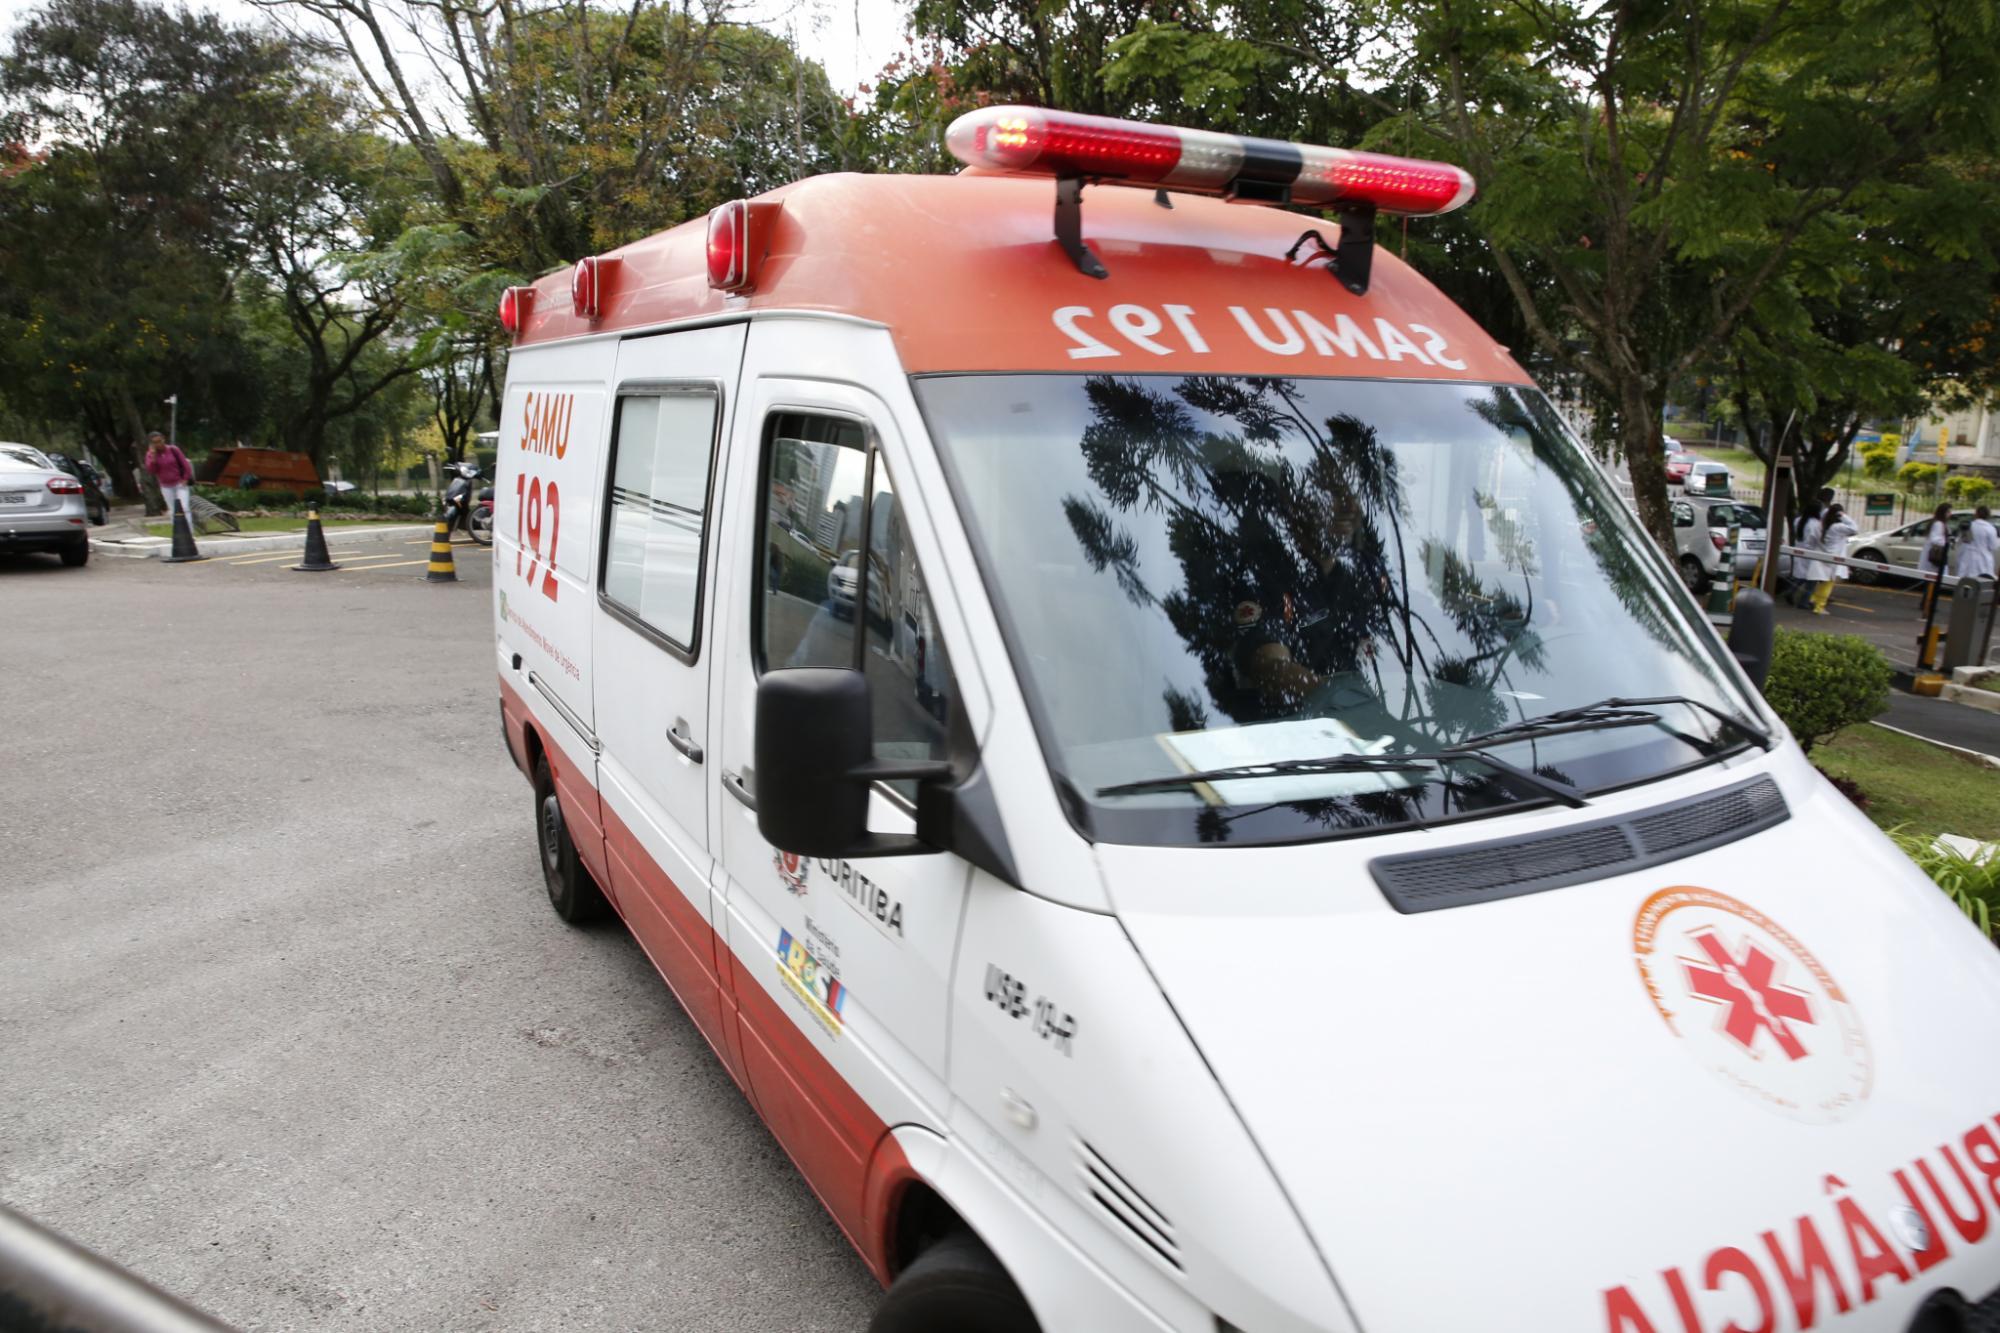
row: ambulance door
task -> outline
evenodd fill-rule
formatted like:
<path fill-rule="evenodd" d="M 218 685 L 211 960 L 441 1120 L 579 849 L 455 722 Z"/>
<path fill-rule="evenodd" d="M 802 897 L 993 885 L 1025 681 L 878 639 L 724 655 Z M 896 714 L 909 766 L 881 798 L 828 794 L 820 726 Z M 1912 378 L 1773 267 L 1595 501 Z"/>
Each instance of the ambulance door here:
<path fill-rule="evenodd" d="M 825 382 L 752 379 L 747 369 L 732 485 L 747 501 L 731 510 L 729 613 L 747 620 L 745 632 L 731 631 L 717 692 L 725 702 L 715 729 L 720 779 L 719 847 L 727 889 L 727 938 L 746 1066 L 759 1109 L 863 1254 L 872 1253 L 863 1220 L 869 1159 L 890 1124 L 943 1125 L 949 975 L 970 873 L 966 862 L 945 853 L 845 861 L 800 858 L 774 849 L 759 833 L 755 812 L 754 728 L 757 681 L 763 669 L 807 665 L 863 668 L 872 683 L 877 755 L 943 759 L 961 707 L 948 653 L 939 638 L 920 551 L 926 544 L 896 490 L 901 444 L 886 406 L 862 390 Z M 873 828 L 888 833 L 914 830 L 911 794 L 880 785 L 873 799 Z M 756 333 L 748 366 L 758 364 Z"/>
<path fill-rule="evenodd" d="M 744 343 L 743 324 L 631 339 L 619 342 L 594 629 L 602 805 L 612 885 L 628 926 L 726 1065 L 742 1077 L 725 1024 L 717 975 L 716 922 L 708 828 L 712 738 L 708 706 L 713 638 L 714 533 L 724 491 L 722 457 Z"/>

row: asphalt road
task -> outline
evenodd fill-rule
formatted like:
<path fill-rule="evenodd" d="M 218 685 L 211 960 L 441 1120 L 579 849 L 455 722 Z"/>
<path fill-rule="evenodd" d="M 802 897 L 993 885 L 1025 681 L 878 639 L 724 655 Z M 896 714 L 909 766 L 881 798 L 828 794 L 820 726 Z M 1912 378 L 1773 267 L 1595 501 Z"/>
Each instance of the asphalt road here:
<path fill-rule="evenodd" d="M 424 584 L 421 545 L 317 576 L 289 572 L 290 560 L 182 565 L 103 560 L 69 571 L 48 556 L 0 559 L 0 1199 L 243 1328 L 277 1330 L 860 1330 L 873 1304 L 875 1285 L 622 928 L 564 928 L 546 908 L 531 838 L 530 792 L 501 747 L 493 683 L 486 556 L 461 545 L 459 585 Z"/>

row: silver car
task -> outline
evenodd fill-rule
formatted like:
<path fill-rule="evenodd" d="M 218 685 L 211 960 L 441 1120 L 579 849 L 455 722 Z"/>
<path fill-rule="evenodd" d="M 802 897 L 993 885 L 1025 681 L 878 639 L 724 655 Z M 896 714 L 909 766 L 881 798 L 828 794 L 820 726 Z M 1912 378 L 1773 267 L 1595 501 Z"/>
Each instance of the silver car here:
<path fill-rule="evenodd" d="M 52 467 L 41 467 L 23 461 L 10 452 L 0 452 L 0 554 L 21 551 L 52 551 L 59 554 L 65 566 L 83 566 L 90 557 L 84 487 L 78 479 Z"/>
<path fill-rule="evenodd" d="M 1915 579 L 1921 575 L 1920 564 L 1932 521 L 1928 514 L 1920 519 L 1891 530 L 1863 533 L 1850 541 L 1849 554 L 1855 558 L 1899 566 L 1908 570 L 1908 578 Z M 1952 540 L 1954 545 L 1964 538 L 1973 515 L 1972 509 L 1954 510 L 1951 518 Z M 1852 574 L 1856 582 L 1874 584 L 1896 577 L 1871 570 L 1855 569 Z"/>
<path fill-rule="evenodd" d="M 1761 507 L 1721 498 L 1687 496 L 1672 501 L 1678 563 L 1685 583 L 1697 594 L 1705 593 L 1712 582 L 1724 574 L 1723 554 L 1732 524 L 1739 528 L 1734 567 L 1735 578 L 1746 579 L 1752 575 L 1766 548 L 1767 524 Z"/>

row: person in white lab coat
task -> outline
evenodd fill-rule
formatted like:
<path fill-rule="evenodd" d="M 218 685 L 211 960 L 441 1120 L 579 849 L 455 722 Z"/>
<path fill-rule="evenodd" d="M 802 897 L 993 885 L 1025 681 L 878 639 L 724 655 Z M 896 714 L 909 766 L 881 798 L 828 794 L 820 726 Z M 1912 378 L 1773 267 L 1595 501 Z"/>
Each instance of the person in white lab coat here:
<path fill-rule="evenodd" d="M 1996 550 L 2000 550 L 2000 534 L 1992 521 L 1989 506 L 1981 505 L 1976 510 L 1965 536 L 1959 544 L 1955 573 L 1960 578 L 1981 576 L 1994 577 L 1996 569 Z"/>
<path fill-rule="evenodd" d="M 1946 560 L 1950 545 L 1950 528 L 1952 509 L 1949 503 L 1942 503 L 1936 508 L 1926 532 L 1925 544 L 1920 554 L 1919 567 L 1926 574 L 1942 576 L 1946 571 Z M 1939 582 L 1927 582 L 1918 612 L 1920 618 L 1927 617 L 1940 587 Z"/>
<path fill-rule="evenodd" d="M 1821 530 L 1819 548 L 1830 556 L 1844 556 L 1851 540 L 1859 530 L 1846 516 L 1840 504 L 1829 504 L 1820 517 Z M 1817 615 L 1830 615 L 1827 607 L 1837 581 L 1849 578 L 1847 566 L 1831 562 L 1811 562 L 1823 571 L 1812 600 L 1812 612 Z"/>
<path fill-rule="evenodd" d="M 1810 601 L 1816 604 L 1818 585 L 1832 577 L 1832 565 L 1803 555 L 1794 558 L 1792 576 L 1795 581 L 1792 604 L 1803 607 Z M 1795 544 L 1801 551 L 1820 551 L 1824 528 L 1822 507 L 1815 501 L 1805 504 Z M 1814 590 L 1809 597 L 1808 590 Z"/>

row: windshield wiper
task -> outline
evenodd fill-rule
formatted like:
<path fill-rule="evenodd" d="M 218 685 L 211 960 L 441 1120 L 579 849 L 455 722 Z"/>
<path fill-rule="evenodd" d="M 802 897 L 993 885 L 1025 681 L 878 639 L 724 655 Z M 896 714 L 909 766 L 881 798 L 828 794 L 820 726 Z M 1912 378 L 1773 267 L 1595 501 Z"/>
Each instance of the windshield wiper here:
<path fill-rule="evenodd" d="M 1468 738 L 1451 747 L 1453 751 L 1476 747 L 1498 740 L 1516 740 L 1638 725 L 1655 725 L 1698 749 L 1704 748 L 1697 740 L 1667 725 L 1659 713 L 1635 711 L 1682 703 L 1705 713 L 1769 752 L 1776 742 L 1768 732 L 1725 710 L 1683 694 L 1645 697 L 1613 697 L 1517 721 Z"/>
<path fill-rule="evenodd" d="M 1469 760 L 1489 767 L 1508 783 L 1554 799 L 1575 809 L 1588 804 L 1582 794 L 1573 786 L 1492 757 L 1476 749 L 1455 748 L 1451 750 L 1372 754 L 1357 753 L 1246 764 L 1120 783 L 1096 789 L 1096 796 L 1118 796 L 1173 789 L 1211 782 L 1358 772 L 1416 772 Z"/>

